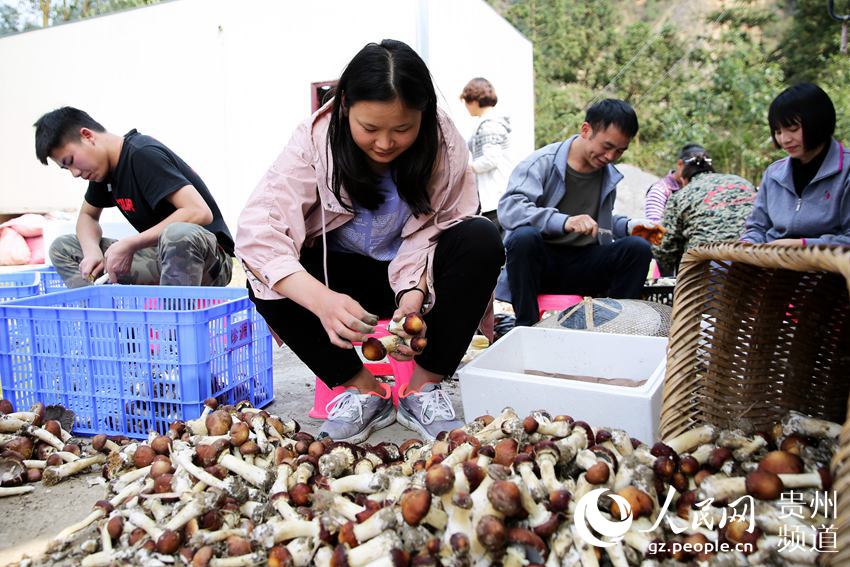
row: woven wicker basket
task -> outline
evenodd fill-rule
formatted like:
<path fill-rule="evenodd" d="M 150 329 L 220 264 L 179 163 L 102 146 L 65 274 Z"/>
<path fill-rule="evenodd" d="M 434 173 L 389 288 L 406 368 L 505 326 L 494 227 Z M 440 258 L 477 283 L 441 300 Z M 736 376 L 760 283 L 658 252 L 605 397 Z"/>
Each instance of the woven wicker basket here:
<path fill-rule="evenodd" d="M 704 423 L 753 431 L 766 429 L 791 409 L 844 424 L 838 451 L 831 465 L 838 497 L 838 553 L 821 557 L 832 565 L 850 565 L 850 494 L 845 494 L 850 481 L 850 421 L 846 421 L 850 386 L 850 248 L 795 248 L 739 243 L 703 246 L 690 250 L 683 259 L 677 281 L 660 428 L 663 439 Z"/>

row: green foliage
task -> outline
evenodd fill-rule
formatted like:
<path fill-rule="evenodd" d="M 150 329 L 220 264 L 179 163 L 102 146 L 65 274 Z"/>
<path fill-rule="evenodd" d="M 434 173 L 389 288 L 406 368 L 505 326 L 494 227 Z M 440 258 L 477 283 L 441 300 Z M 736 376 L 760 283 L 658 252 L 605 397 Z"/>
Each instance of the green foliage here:
<path fill-rule="evenodd" d="M 561 0 L 492 0 L 494 7 L 533 42 L 535 59 L 536 142 L 539 147 L 577 132 L 588 104 L 603 97 L 619 97 L 634 105 L 642 125 L 625 158 L 641 168 L 661 174 L 671 167 L 676 150 L 687 142 L 701 142 L 712 152 L 716 168 L 757 182 L 768 164 L 784 155 L 773 147 L 766 122 L 767 109 L 775 96 L 802 72 L 819 81 L 833 98 L 839 113 L 838 137 L 850 135 L 850 105 L 850 58 L 836 55 L 839 25 L 828 18 L 824 0 L 797 0 L 793 21 L 788 22 L 783 0 L 765 3 L 743 0 L 723 3 L 714 13 L 703 12 L 706 21 L 676 26 L 659 19 L 670 13 L 671 0 L 645 0 L 640 7 L 624 0 L 597 2 L 569 2 Z M 850 0 L 836 0 L 837 9 L 850 8 Z"/>
<path fill-rule="evenodd" d="M 833 101 L 837 114 L 837 122 L 835 135 L 836 139 L 842 140 L 846 145 L 850 144 L 850 88 L 850 56 L 837 53 L 827 60 L 820 77 L 819 85 L 824 89 Z"/>
<path fill-rule="evenodd" d="M 827 2 L 823 0 L 796 0 L 792 14 L 792 21 L 778 50 L 789 85 L 805 81 L 811 82 L 817 80 L 829 59 L 839 51 L 841 24 L 830 17 L 827 10 Z M 837 14 L 850 14 L 850 0 L 835 0 L 834 4 Z"/>
<path fill-rule="evenodd" d="M 16 7 L 9 4 L 0 5 L 0 35 L 24 31 L 57 24 L 142 6 L 156 4 L 162 0 L 19 0 Z"/>

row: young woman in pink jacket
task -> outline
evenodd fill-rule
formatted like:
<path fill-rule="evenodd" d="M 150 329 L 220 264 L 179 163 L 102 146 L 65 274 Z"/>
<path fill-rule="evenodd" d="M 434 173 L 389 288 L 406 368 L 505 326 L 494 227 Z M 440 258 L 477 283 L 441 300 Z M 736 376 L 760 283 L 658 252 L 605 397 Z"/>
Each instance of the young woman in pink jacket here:
<path fill-rule="evenodd" d="M 439 110 L 430 74 L 423 60 L 407 44 L 391 40 L 365 46 L 349 63 L 338 81 L 335 98 L 297 128 L 291 140 L 257 186 L 239 218 L 235 252 L 247 269 L 250 296 L 273 331 L 330 387 L 342 385 L 348 388 L 331 402 L 320 436 L 361 443 L 372 431 L 391 424 L 396 418 L 389 389 L 371 374 L 351 346 L 374 330 L 375 317 L 400 319 L 409 312 L 424 312 L 428 343 L 417 362 L 408 388 L 400 393 L 398 421 L 428 438 L 461 425 L 439 383 L 454 372 L 487 308 L 505 254 L 495 225 L 476 215 L 478 199 L 465 141 L 445 114 Z M 394 356 L 409 361 L 415 352 L 403 346 Z"/>

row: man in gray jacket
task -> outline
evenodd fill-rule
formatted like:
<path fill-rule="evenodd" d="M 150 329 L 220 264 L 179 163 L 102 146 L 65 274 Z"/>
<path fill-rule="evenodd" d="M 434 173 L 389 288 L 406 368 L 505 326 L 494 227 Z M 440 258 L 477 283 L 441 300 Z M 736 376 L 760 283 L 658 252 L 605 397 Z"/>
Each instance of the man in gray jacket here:
<path fill-rule="evenodd" d="M 638 131 L 638 121 L 634 110 L 624 101 L 606 98 L 590 107 L 578 134 L 564 141 L 548 145 L 534 152 L 514 169 L 505 194 L 501 197 L 498 208 L 498 220 L 505 230 L 507 260 L 496 289 L 496 297 L 513 303 L 517 325 L 532 325 L 539 320 L 537 297 L 539 293 L 562 293 L 639 299 L 652 257 L 650 243 L 642 237 L 630 236 L 638 225 L 655 230 L 657 225 L 645 219 L 631 219 L 613 215 L 616 186 L 623 177 L 612 164 L 621 157 Z"/>

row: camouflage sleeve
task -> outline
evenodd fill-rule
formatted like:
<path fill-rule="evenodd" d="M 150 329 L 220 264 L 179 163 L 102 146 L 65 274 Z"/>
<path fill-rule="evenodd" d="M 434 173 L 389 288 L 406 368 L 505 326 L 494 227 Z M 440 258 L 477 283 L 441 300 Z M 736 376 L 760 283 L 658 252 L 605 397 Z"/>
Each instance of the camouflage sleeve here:
<path fill-rule="evenodd" d="M 660 245 L 653 247 L 653 254 L 663 274 L 672 274 L 677 268 L 683 254 L 686 241 L 684 234 L 682 207 L 682 196 L 684 192 L 680 191 L 671 195 L 664 212 L 661 222 L 666 232 Z"/>

